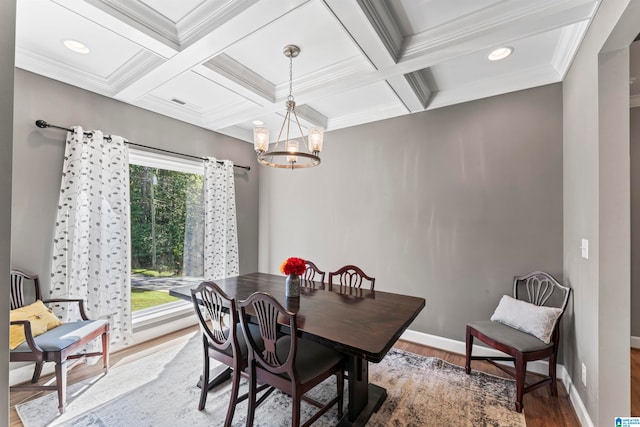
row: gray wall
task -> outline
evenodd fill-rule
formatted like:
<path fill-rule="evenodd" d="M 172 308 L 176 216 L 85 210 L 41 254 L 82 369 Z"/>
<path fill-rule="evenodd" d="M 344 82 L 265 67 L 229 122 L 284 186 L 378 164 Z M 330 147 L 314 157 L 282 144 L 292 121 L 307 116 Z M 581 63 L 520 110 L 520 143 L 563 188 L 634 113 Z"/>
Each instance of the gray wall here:
<path fill-rule="evenodd" d="M 0 206 L 0 287 L 6 291 L 5 296 L 8 296 L 9 284 L 11 224 L 11 197 L 12 169 L 11 158 L 13 138 L 14 65 L 15 49 L 15 20 L 16 4 L 15 0 L 0 1 L 0 77 L 0 141 L 0 194 L 0 198 L 3 202 Z M 9 358 L 8 351 L 4 350 L 0 354 L 0 383 L 4 386 L 0 388 L 0 425 L 9 425 Z M 0 328 L 0 348 L 7 349 L 9 340 L 9 298 L 0 298 L 0 325 L 6 325 Z"/>
<path fill-rule="evenodd" d="M 250 172 L 238 169 L 235 178 L 238 224 L 238 233 L 241 273 L 256 271 L 258 262 L 258 171 L 253 145 L 175 120 L 28 72 L 17 69 L 15 83 L 14 149 L 13 156 L 13 192 L 16 196 L 12 205 L 12 266 L 39 274 L 44 280 L 43 286 L 49 286 L 53 231 L 58 200 L 66 132 L 58 130 L 36 128 L 34 123 L 38 118 L 60 126 L 80 125 L 85 129 L 101 129 L 107 134 L 121 135 L 132 142 L 199 156 L 211 156 L 232 160 L 237 164 L 252 166 Z"/>
<path fill-rule="evenodd" d="M 296 256 L 312 259 L 321 269 L 334 270 L 345 264 L 356 264 L 376 278 L 376 289 L 421 296 L 426 299 L 426 307 L 410 328 L 417 331 L 463 341 L 467 321 L 489 318 L 502 294 L 510 294 L 513 276 L 540 269 L 562 278 L 562 107 L 561 86 L 556 84 L 326 133 L 321 166 L 307 170 L 262 170 L 260 186 L 260 271 L 276 273 L 285 257 Z"/>
<path fill-rule="evenodd" d="M 631 314 L 631 336 L 636 337 L 640 337 L 640 108 L 632 108 L 630 111 L 630 143 L 631 169 L 630 173 L 631 177 Z M 633 43 L 638 47 L 640 47 L 640 43 Z"/>
<path fill-rule="evenodd" d="M 564 262 L 565 282 L 574 289 L 573 309 L 567 317 L 569 333 L 565 335 L 565 365 L 594 425 L 609 425 L 614 417 L 628 415 L 630 410 L 629 346 L 630 326 L 630 196 L 629 121 L 629 45 L 640 27 L 640 3 L 627 0 L 610 0 L 601 4 L 563 83 L 564 145 Z M 580 238 L 589 238 L 590 257 L 587 261 L 580 256 Z M 580 379 L 582 362 L 587 366 L 587 386 L 582 386 Z"/>

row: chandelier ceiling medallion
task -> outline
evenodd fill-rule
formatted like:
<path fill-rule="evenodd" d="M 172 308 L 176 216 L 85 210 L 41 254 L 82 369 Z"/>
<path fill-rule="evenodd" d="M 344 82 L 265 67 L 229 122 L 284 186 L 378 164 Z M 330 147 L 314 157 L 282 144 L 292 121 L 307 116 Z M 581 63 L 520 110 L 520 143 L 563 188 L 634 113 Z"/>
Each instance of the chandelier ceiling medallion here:
<path fill-rule="evenodd" d="M 308 128 L 308 136 L 305 137 L 295 110 L 295 102 L 292 93 L 292 60 L 300 54 L 300 47 L 293 45 L 288 45 L 283 48 L 284 55 L 289 58 L 289 93 L 286 103 L 286 112 L 283 123 L 277 138 L 270 150 L 269 129 L 263 127 L 263 123 L 259 121 L 254 122 L 254 146 L 257 156 L 258 162 L 264 165 L 279 168 L 298 169 L 319 165 L 321 161 L 319 155 L 322 149 L 324 129 L 317 127 Z M 300 138 L 292 138 L 293 132 L 299 132 Z"/>

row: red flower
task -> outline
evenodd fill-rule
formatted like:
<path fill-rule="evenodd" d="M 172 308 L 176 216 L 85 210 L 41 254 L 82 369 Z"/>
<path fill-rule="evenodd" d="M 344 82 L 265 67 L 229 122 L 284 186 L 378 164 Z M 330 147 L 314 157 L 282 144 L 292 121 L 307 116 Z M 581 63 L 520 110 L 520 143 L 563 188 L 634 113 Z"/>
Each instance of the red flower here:
<path fill-rule="evenodd" d="M 283 262 L 280 267 L 280 271 L 286 275 L 294 274 L 298 275 L 302 275 L 306 269 L 305 260 L 295 257 L 290 257 Z"/>

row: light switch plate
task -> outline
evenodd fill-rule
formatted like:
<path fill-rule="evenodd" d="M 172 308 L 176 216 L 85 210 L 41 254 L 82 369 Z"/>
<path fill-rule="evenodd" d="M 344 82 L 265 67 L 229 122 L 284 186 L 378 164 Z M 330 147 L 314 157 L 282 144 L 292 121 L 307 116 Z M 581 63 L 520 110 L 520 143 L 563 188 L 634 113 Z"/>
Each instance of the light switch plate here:
<path fill-rule="evenodd" d="M 588 240 L 586 239 L 582 239 L 581 242 L 581 255 L 584 259 L 588 259 L 589 258 L 588 251 Z"/>

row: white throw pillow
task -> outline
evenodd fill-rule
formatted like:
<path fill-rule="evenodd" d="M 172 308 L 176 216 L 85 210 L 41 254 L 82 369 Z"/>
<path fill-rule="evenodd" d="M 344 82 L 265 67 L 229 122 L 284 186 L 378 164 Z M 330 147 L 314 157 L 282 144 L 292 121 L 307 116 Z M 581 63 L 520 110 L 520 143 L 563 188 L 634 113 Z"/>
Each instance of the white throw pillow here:
<path fill-rule="evenodd" d="M 490 320 L 499 322 L 534 336 L 548 345 L 556 323 L 562 312 L 560 308 L 540 306 L 516 299 L 505 294 L 500 301 Z"/>

